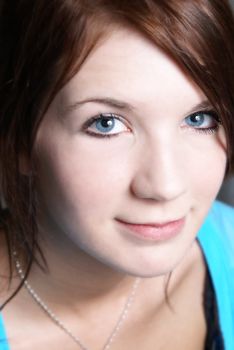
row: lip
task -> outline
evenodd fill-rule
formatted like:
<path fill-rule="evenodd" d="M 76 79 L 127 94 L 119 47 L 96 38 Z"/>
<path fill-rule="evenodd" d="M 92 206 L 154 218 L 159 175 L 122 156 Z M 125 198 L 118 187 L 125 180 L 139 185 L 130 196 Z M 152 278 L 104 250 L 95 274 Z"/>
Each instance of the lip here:
<path fill-rule="evenodd" d="M 134 236 L 139 239 L 143 240 L 156 241 L 154 242 L 166 241 L 175 237 L 180 233 L 185 223 L 185 217 L 163 223 L 129 223 L 118 219 L 117 221 L 129 234 Z"/>

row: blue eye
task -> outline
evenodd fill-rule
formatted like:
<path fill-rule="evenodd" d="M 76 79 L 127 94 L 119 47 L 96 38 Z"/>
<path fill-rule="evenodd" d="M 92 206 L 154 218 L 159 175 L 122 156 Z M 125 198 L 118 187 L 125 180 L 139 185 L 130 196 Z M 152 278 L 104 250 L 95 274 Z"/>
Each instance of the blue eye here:
<path fill-rule="evenodd" d="M 115 121 L 114 117 L 104 117 L 97 119 L 94 123 L 94 124 L 97 130 L 104 133 L 106 132 L 110 132 L 114 129 L 116 124 L 116 119 Z"/>
<path fill-rule="evenodd" d="M 198 113 L 200 114 L 197 114 L 190 116 L 185 119 L 188 125 L 194 127 L 199 127 L 203 125 L 205 120 L 205 118 L 204 114 Z"/>
<path fill-rule="evenodd" d="M 214 112 L 205 111 L 203 112 L 198 112 L 190 115 L 184 119 L 182 123 L 182 127 L 186 127 L 194 129 L 201 132 L 204 131 L 204 132 L 209 131 L 215 131 L 219 128 L 220 121 L 218 117 Z"/>
<path fill-rule="evenodd" d="M 121 119 L 122 118 L 118 116 L 111 113 L 107 113 L 109 114 L 100 114 L 99 116 L 92 118 L 86 123 L 85 128 L 86 132 L 92 135 L 101 137 L 110 136 L 117 136 L 118 134 L 131 130 L 126 125 Z"/>

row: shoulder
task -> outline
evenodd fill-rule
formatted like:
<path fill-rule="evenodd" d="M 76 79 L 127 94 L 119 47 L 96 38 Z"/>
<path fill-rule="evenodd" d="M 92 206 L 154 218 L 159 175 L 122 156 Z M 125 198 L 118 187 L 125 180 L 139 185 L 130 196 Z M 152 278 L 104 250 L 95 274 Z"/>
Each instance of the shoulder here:
<path fill-rule="evenodd" d="M 210 248 L 212 248 L 221 253 L 225 250 L 225 254 L 228 254 L 227 258 L 231 259 L 234 267 L 234 208 L 227 205 L 219 201 L 215 201 L 212 206 L 198 234 L 198 239 L 205 251 Z"/>
<path fill-rule="evenodd" d="M 232 274 L 234 282 L 234 209 L 231 207 L 221 202 L 215 201 L 212 206 L 209 212 L 200 229 L 197 237 L 199 242 L 208 266 L 213 274 L 218 274 L 225 275 Z M 233 293 L 234 291 L 234 283 L 233 284 Z"/>
<path fill-rule="evenodd" d="M 213 223 L 219 230 L 223 230 L 230 238 L 232 241 L 234 236 L 234 234 L 233 236 L 234 224 L 234 208 L 228 205 L 218 201 L 215 201 L 213 204 L 209 213 L 210 219 Z"/>

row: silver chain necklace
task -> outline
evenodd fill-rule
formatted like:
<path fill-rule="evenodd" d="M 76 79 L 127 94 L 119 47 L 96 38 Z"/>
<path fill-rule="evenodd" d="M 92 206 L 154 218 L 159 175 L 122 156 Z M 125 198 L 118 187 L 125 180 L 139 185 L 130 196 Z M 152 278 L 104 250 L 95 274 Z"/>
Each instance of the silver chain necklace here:
<path fill-rule="evenodd" d="M 78 336 L 74 335 L 72 332 L 57 316 L 46 304 L 39 296 L 32 287 L 26 279 L 24 281 L 24 286 L 35 301 L 44 311 L 51 320 L 71 338 L 75 343 L 79 345 L 80 349 L 85 350 L 90 350 L 83 343 Z M 138 286 L 141 278 L 136 278 L 126 302 L 116 324 L 107 339 L 102 349 L 103 350 L 108 350 L 111 346 L 122 326 L 128 314 L 130 308 L 133 302 L 136 292 Z M 18 274 L 23 281 L 24 278 L 24 273 L 22 269 L 21 264 L 17 258 L 17 254 L 15 251 L 14 254 L 15 264 Z"/>

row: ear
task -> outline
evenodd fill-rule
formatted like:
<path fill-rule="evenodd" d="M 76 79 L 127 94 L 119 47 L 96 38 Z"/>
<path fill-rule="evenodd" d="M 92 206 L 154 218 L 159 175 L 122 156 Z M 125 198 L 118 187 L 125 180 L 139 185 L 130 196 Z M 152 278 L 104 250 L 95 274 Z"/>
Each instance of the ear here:
<path fill-rule="evenodd" d="M 31 170 L 30 161 L 26 154 L 21 153 L 19 156 L 19 171 L 21 175 L 28 176 L 31 174 Z"/>

